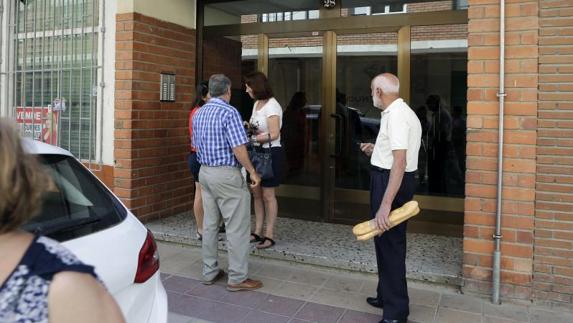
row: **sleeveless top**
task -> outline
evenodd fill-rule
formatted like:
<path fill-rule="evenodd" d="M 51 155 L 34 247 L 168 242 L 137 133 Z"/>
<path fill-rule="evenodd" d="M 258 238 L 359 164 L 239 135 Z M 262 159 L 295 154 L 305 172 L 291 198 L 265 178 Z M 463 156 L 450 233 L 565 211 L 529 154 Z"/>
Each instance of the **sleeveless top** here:
<path fill-rule="evenodd" d="M 84 264 L 67 249 L 54 240 L 41 236 L 35 237 L 19 263 L 7 279 L 0 287 L 0 322 L 21 323 L 48 323 L 48 293 L 51 281 L 57 273 L 65 271 L 77 272 L 90 274 L 97 279 L 93 267 Z"/>

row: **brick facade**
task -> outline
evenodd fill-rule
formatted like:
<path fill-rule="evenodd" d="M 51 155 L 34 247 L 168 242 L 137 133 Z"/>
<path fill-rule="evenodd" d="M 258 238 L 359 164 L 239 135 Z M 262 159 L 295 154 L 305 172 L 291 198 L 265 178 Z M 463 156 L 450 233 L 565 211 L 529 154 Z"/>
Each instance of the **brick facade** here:
<path fill-rule="evenodd" d="M 573 156 L 573 18 L 573 1 L 540 0 L 539 94 L 536 195 L 534 263 L 533 284 L 535 301 L 571 307 L 573 302 Z"/>
<path fill-rule="evenodd" d="M 194 94 L 195 76 L 195 31 L 178 25 L 162 21 L 136 13 L 129 13 L 116 15 L 116 81 L 115 94 L 114 191 L 141 220 L 148 220 L 191 211 L 193 187 L 186 161 L 188 150 L 187 115 Z M 160 72 L 176 73 L 176 102 L 160 102 Z"/>
<path fill-rule="evenodd" d="M 501 296 L 511 298 L 532 299 L 535 212 L 538 58 L 539 0 L 506 1 L 506 81 L 505 129 L 502 223 Z M 495 224 L 497 175 L 498 107 L 499 39 L 499 0 L 470 0 L 468 15 L 468 85 L 467 158 L 463 269 L 464 281 L 463 290 L 489 294 L 491 290 L 492 270 L 493 235 Z"/>

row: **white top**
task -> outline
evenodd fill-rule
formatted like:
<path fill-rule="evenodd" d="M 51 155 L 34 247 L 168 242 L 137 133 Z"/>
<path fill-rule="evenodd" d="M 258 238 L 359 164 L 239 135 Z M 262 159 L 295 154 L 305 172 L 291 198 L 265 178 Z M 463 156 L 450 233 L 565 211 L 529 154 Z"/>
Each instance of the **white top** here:
<path fill-rule="evenodd" d="M 419 149 L 420 149 L 422 132 L 420 121 L 414 111 L 400 98 L 392 102 L 381 114 L 380 130 L 378 134 L 371 159 L 371 164 L 378 167 L 386 169 L 391 169 L 393 162 L 392 150 L 407 150 L 406 161 L 406 172 L 412 172 L 417 170 Z"/>
<path fill-rule="evenodd" d="M 267 119 L 272 116 L 279 116 L 279 134 L 278 138 L 272 141 L 272 147 L 281 147 L 280 138 L 280 128 L 282 128 L 282 120 L 283 112 L 282 108 L 278 102 L 273 96 L 258 110 L 256 108 L 257 104 L 257 100 L 254 105 L 252 114 L 249 122 L 253 125 L 258 126 L 258 133 L 269 133 L 269 131 Z M 268 148 L 270 144 L 266 143 L 262 146 Z"/>

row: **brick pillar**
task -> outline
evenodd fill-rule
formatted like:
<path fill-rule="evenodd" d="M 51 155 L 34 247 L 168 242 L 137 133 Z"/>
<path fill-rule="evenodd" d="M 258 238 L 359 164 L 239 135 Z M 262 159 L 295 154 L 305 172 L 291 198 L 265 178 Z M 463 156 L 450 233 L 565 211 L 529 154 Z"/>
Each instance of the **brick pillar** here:
<path fill-rule="evenodd" d="M 504 164 L 502 222 L 502 250 L 501 294 L 505 297 L 531 299 L 533 264 L 533 244 L 536 167 L 538 59 L 538 0 L 506 0 L 506 87 Z M 463 270 L 465 291 L 491 294 L 493 238 L 496 206 L 498 139 L 498 100 L 496 96 L 498 89 L 499 57 L 499 0 L 469 0 L 468 51 L 468 108 L 467 159 Z"/>
<path fill-rule="evenodd" d="M 573 298 L 573 156 L 573 82 L 573 1 L 540 0 L 540 40 L 538 137 L 537 142 L 537 168 L 535 234 L 534 265 L 534 298 L 537 302 L 572 308 Z"/>
<path fill-rule="evenodd" d="M 116 77 L 115 100 L 115 141 L 114 154 L 116 161 L 114 175 L 114 191 L 139 218 L 145 220 L 172 215 L 190 210 L 192 205 L 193 186 L 187 166 L 186 159 L 188 149 L 187 115 L 194 95 L 195 51 L 195 31 L 175 24 L 162 21 L 136 13 L 128 13 L 116 15 Z M 176 73 L 176 102 L 160 102 L 160 72 Z"/>

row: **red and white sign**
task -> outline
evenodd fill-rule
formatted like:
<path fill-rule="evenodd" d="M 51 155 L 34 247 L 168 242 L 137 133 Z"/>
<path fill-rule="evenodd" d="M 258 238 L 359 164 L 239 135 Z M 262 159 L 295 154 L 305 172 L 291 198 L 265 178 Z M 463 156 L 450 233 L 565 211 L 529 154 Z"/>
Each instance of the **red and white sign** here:
<path fill-rule="evenodd" d="M 51 106 L 46 107 L 16 107 L 16 121 L 20 130 L 22 135 L 27 137 L 31 137 L 36 140 L 56 145 L 57 143 L 58 121 L 58 111 L 52 111 Z"/>

